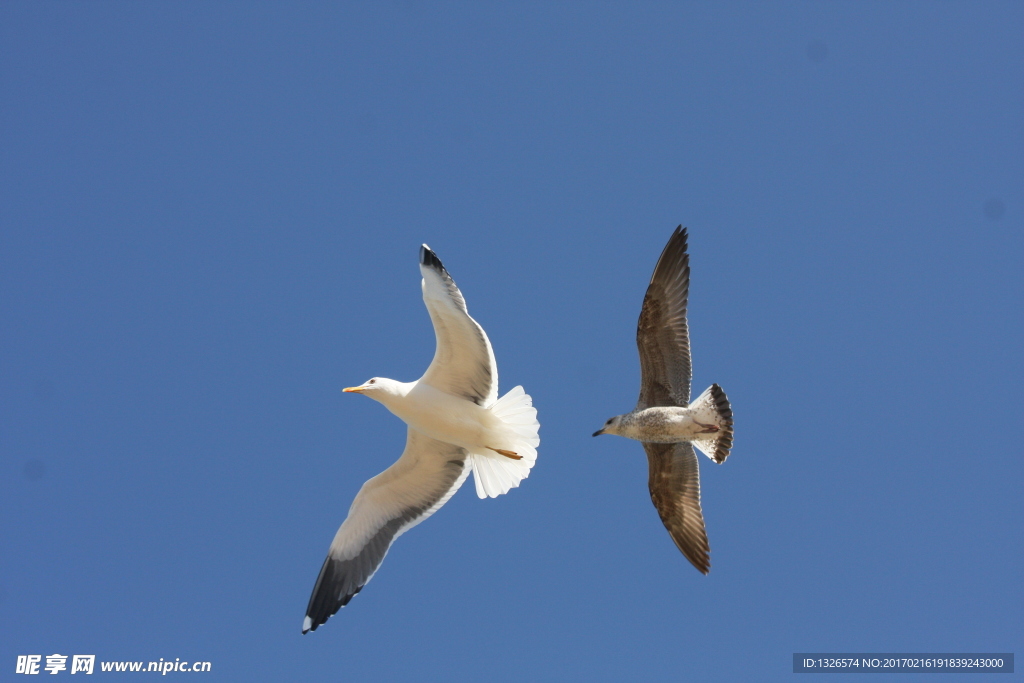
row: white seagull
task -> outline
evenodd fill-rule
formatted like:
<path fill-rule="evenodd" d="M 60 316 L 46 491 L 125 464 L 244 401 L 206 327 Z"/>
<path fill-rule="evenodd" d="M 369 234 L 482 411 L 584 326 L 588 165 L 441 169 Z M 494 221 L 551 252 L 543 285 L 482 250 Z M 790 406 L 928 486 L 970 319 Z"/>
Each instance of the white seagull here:
<path fill-rule="evenodd" d="M 385 378 L 372 378 L 360 386 L 343 389 L 376 399 L 408 425 L 407 444 L 400 458 L 388 469 L 363 484 L 333 540 L 314 586 L 301 632 L 313 631 L 349 602 L 373 576 L 396 538 L 441 508 L 473 472 L 479 498 L 501 496 L 526 478 L 537 459 L 539 425 L 531 398 L 519 385 L 498 399 L 498 375 L 494 355 L 486 333 L 468 313 L 464 297 L 435 253 L 425 243 L 420 250 L 423 297 L 436 334 L 436 351 L 429 368 L 417 382 L 405 383 Z"/>
<path fill-rule="evenodd" d="M 705 575 L 710 569 L 709 548 L 700 502 L 699 468 L 693 445 L 719 465 L 728 457 L 733 439 L 732 411 L 726 395 L 717 384 L 713 384 L 691 403 L 691 358 L 686 314 L 690 271 L 686 230 L 679 226 L 675 230 L 659 258 L 646 293 L 637 328 L 637 339 L 641 368 L 641 388 L 637 405 L 632 412 L 611 418 L 593 436 L 613 434 L 641 441 L 648 456 L 650 496 L 674 543 L 688 560 Z"/>

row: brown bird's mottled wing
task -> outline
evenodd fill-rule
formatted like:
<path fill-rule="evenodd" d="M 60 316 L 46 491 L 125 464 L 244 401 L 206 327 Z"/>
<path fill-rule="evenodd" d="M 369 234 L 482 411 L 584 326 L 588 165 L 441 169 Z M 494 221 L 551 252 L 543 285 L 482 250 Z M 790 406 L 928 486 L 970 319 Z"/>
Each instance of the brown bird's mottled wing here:
<path fill-rule="evenodd" d="M 687 231 L 680 226 L 675 230 L 659 258 L 645 296 L 637 328 L 637 340 L 641 369 L 641 386 L 637 410 L 654 406 L 685 406 L 689 404 L 691 377 L 691 358 L 686 314 L 690 271 L 687 250 Z"/>
<path fill-rule="evenodd" d="M 710 567 L 709 555 L 710 551 L 700 504 L 700 486 L 697 456 L 689 442 L 669 444 L 643 442 L 649 464 L 649 488 L 652 501 L 672 539 L 683 554 L 701 573 L 708 574 Z"/>

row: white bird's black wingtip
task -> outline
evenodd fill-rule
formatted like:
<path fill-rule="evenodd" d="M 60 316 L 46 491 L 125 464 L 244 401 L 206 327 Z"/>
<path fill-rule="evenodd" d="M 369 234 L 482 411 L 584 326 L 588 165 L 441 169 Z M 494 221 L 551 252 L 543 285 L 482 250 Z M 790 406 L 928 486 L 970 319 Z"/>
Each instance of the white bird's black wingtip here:
<path fill-rule="evenodd" d="M 328 554 L 319 574 L 308 604 L 303 625 L 303 634 L 315 630 L 348 603 L 362 589 L 363 585 L 353 586 L 346 581 L 350 564 L 336 559 Z M 368 579 L 361 581 L 364 586 Z"/>
<path fill-rule="evenodd" d="M 441 272 L 447 272 L 441 261 L 433 250 L 426 244 L 422 244 L 420 250 L 420 261 L 421 265 L 433 268 Z"/>

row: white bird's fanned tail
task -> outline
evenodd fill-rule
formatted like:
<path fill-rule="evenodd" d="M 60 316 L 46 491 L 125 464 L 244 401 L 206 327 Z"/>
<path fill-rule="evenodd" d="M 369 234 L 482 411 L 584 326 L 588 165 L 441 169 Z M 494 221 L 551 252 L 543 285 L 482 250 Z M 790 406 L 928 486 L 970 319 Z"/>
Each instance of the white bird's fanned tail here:
<path fill-rule="evenodd" d="M 492 451 L 470 452 L 468 459 L 473 471 L 478 498 L 497 497 L 518 486 L 523 479 L 527 478 L 537 459 L 536 449 L 540 442 L 537 412 L 532 403 L 532 399 L 521 386 L 516 386 L 489 407 L 493 415 L 501 420 L 507 429 L 506 442 L 497 447 L 515 452 L 522 459 L 513 459 Z"/>

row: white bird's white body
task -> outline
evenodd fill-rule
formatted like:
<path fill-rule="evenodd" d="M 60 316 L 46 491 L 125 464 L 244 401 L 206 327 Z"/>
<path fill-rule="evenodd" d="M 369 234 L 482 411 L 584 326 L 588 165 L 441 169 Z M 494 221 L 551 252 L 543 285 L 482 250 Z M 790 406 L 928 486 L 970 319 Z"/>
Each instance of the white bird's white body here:
<path fill-rule="evenodd" d="M 489 409 L 439 390 L 422 380 L 409 383 L 394 382 L 401 390 L 393 394 L 382 392 L 366 393 L 369 397 L 378 401 L 410 427 L 432 438 L 459 446 L 471 451 L 484 451 L 490 446 L 497 448 L 505 448 L 506 435 L 503 423 L 494 417 Z"/>
<path fill-rule="evenodd" d="M 374 378 L 372 386 L 359 387 L 362 393 L 379 402 L 413 429 L 433 439 L 465 449 L 473 472 L 478 496 L 482 498 L 504 494 L 526 477 L 536 460 L 537 432 L 536 410 L 532 408 L 532 400 L 519 385 L 500 399 L 486 407 L 433 387 L 424 377 L 410 384 L 384 378 Z M 515 460 L 500 454 L 498 450 L 508 451 L 518 456 Z"/>

